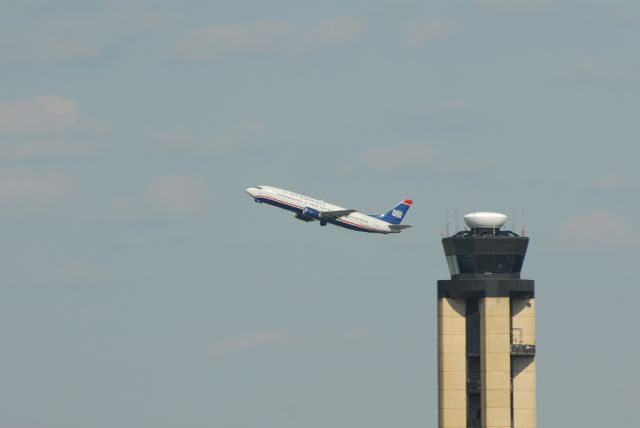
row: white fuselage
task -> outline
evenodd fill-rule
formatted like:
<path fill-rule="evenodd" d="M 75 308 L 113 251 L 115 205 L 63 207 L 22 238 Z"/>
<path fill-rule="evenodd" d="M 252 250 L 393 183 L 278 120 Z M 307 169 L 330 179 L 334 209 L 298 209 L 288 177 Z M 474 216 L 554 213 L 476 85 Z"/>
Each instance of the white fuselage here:
<path fill-rule="evenodd" d="M 345 208 L 284 189 L 270 186 L 256 186 L 247 189 L 247 192 L 254 198 L 256 202 L 270 204 L 296 213 L 296 217 L 302 219 L 303 214 L 303 210 L 310 208 L 321 213 L 326 212 L 333 212 L 347 210 Z M 393 230 L 387 222 L 359 212 L 353 212 L 335 219 L 327 219 L 323 224 L 330 223 L 337 226 L 359 231 L 374 233 L 381 233 L 385 234 L 398 232 L 397 230 Z M 311 221 L 314 219 L 304 220 Z"/>

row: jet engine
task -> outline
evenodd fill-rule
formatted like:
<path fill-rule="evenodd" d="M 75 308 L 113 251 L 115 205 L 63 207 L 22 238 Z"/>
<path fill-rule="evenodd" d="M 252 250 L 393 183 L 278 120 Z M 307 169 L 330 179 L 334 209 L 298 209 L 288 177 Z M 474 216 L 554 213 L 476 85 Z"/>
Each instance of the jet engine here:
<path fill-rule="evenodd" d="M 314 219 L 309 217 L 307 217 L 301 214 L 295 214 L 294 216 L 295 218 L 303 221 L 308 222 L 314 221 Z"/>
<path fill-rule="evenodd" d="M 321 217 L 321 213 L 317 210 L 312 208 L 306 207 L 302 210 L 302 215 L 311 218 L 316 219 L 320 219 Z"/>
<path fill-rule="evenodd" d="M 306 221 L 319 220 L 321 226 L 327 226 L 327 218 L 323 216 L 321 212 L 313 208 L 305 207 L 302 211 L 302 213 L 295 216 L 297 218 Z"/>

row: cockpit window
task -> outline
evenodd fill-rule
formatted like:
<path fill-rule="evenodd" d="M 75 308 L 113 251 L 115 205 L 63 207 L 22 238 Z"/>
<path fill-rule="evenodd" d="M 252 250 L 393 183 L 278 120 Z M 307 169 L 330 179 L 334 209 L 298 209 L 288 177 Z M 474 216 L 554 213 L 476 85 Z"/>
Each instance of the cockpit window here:
<path fill-rule="evenodd" d="M 253 187 L 257 188 L 256 189 L 262 190 L 262 187 L 257 185 Z"/>

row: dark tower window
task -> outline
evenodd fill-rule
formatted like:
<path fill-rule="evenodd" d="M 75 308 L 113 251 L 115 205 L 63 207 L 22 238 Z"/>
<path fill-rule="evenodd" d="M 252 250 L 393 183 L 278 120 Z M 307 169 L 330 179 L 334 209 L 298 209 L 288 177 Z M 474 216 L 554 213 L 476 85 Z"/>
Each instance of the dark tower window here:
<path fill-rule="evenodd" d="M 478 255 L 460 254 L 456 256 L 449 256 L 448 261 L 451 275 L 456 275 L 462 273 L 520 273 L 524 259 L 524 255 L 502 254 L 486 254 Z"/>
<path fill-rule="evenodd" d="M 485 236 L 474 234 L 470 232 L 460 232 L 452 237 L 443 239 L 449 269 L 452 276 L 475 274 L 495 274 L 518 278 L 522 268 L 529 238 L 519 236 L 507 231 L 498 231 L 497 233 Z"/>

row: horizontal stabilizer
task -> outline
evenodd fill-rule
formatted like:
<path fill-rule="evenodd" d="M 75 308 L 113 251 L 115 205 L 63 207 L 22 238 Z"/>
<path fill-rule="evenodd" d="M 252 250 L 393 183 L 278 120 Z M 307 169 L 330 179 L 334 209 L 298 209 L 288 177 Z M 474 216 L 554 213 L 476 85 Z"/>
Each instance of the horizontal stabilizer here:
<path fill-rule="evenodd" d="M 391 231 L 395 232 L 399 232 L 402 230 L 413 227 L 412 225 L 400 225 L 390 224 L 389 227 Z"/>

